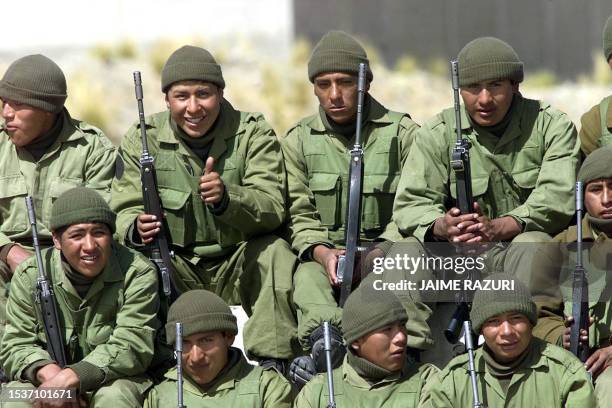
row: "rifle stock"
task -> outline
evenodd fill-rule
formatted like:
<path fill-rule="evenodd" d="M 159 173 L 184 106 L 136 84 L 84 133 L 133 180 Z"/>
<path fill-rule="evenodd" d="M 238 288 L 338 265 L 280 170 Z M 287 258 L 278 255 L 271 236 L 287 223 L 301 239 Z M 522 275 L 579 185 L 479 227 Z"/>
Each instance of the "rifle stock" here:
<path fill-rule="evenodd" d="M 145 213 L 154 215 L 161 224 L 160 230 L 151 244 L 149 244 L 150 259 L 156 266 L 159 272 L 161 280 L 163 293 L 167 297 L 171 299 L 175 298 L 177 294 L 176 288 L 172 280 L 171 257 L 166 224 L 164 219 L 162 207 L 157 186 L 157 182 L 156 173 L 154 165 L 154 158 L 149 154 L 146 133 L 145 115 L 143 105 L 143 92 L 142 88 L 141 75 L 139 71 L 133 72 L 135 88 L 135 92 L 138 106 L 139 124 L 141 134 L 142 148 L 142 152 L 140 160 L 141 174 L 141 182 L 143 195 L 144 209 Z"/>
<path fill-rule="evenodd" d="M 361 129 L 365 91 L 366 63 L 359 63 L 358 88 L 355 143 L 350 152 L 349 179 L 349 183 L 345 229 L 345 235 L 346 251 L 344 256 L 339 259 L 337 276 L 341 286 L 341 290 L 339 304 L 342 308 L 351 291 L 353 280 L 354 268 L 355 270 L 360 235 L 362 190 L 363 184 L 363 171 L 364 167 L 363 158 L 363 149 L 361 143 Z"/>
<path fill-rule="evenodd" d="M 31 196 L 25 197 L 29 221 L 32 228 L 33 243 L 35 251 L 38 271 L 36 301 L 40 304 L 44 327 L 47 340 L 47 349 L 52 359 L 56 361 L 60 367 L 64 368 L 67 363 L 63 339 L 59 322 L 59 317 L 55 300 L 55 296 L 51 285 L 47 278 L 44 268 L 38 237 L 36 221 L 36 216 L 33 201 Z"/>
<path fill-rule="evenodd" d="M 577 222 L 577 236 L 576 263 L 572 277 L 572 311 L 573 323 L 570 330 L 570 351 L 575 355 L 584 363 L 588 357 L 589 349 L 589 344 L 581 344 L 580 339 L 580 331 L 585 329 L 588 333 L 589 324 L 588 283 L 586 272 L 583 266 L 582 257 L 582 224 L 583 208 L 582 181 L 577 181 L 575 191 Z"/>

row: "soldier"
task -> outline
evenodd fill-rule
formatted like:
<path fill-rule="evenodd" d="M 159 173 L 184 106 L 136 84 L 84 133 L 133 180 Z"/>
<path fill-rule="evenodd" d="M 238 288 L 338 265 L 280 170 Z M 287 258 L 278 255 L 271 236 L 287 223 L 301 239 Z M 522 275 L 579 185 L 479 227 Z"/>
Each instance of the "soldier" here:
<path fill-rule="evenodd" d="M 454 205 L 457 199 L 455 173 L 450 164 L 452 151 L 456 140 L 455 112 L 452 108 L 445 110 L 426 123 L 417 133 L 401 177 L 395 201 L 393 218 L 403 236 L 409 238 L 393 247 L 390 253 L 403 253 L 419 259 L 424 251 L 421 242 L 473 243 L 489 245 L 484 272 L 509 271 L 527 283 L 532 279 L 531 261 L 538 256 L 540 247 L 532 244 L 550 241 L 550 236 L 566 227 L 574 211 L 572 203 L 573 182 L 579 158 L 579 146 L 574 125 L 566 115 L 541 102 L 525 98 L 518 91 L 523 77 L 523 64 L 510 45 L 491 36 L 472 40 L 458 53 L 460 94 L 463 100 L 461 111 L 461 135 L 470 142 L 471 182 L 474 201 L 473 213 L 463 214 Z M 424 361 L 435 361 L 443 367 L 451 356 L 441 332 L 446 326 L 455 305 L 447 303 L 438 305 L 437 317 L 431 320 L 435 346 L 430 356 L 423 356 Z M 419 276 L 437 275 L 438 280 L 459 278 L 455 271 L 444 271 L 424 268 L 415 275 L 410 275 L 407 270 L 386 272 L 386 279 L 394 281 L 399 279 L 418 280 Z M 513 244 L 506 247 L 499 242 L 509 242 Z M 432 313 L 422 309 L 423 316 Z M 454 248 L 450 248 L 450 256 L 455 254 Z M 432 257 L 440 254 L 427 252 Z"/>
<path fill-rule="evenodd" d="M 579 170 L 578 178 L 584 184 L 584 205 L 587 212 L 582 221 L 583 240 L 588 251 L 584 251 L 583 260 L 589 286 L 589 314 L 592 320 L 589 332 L 583 334 L 587 339 L 591 354 L 584 364 L 595 381 L 595 392 L 599 406 L 612 406 L 612 303 L 610 299 L 612 294 L 610 253 L 612 253 L 612 169 L 609 164 L 612 159 L 612 145 L 594 150 L 586 159 Z M 573 226 L 554 237 L 554 241 L 560 244 L 549 258 L 556 261 L 556 275 L 562 282 L 555 282 L 561 296 L 541 305 L 537 327 L 538 336 L 554 344 L 561 345 L 569 349 L 569 337 L 572 320 L 572 295 L 571 272 L 569 276 L 563 276 L 561 268 L 566 271 L 573 271 L 576 259 L 577 228 Z M 564 314 L 569 315 L 564 320 Z M 549 283 L 548 288 L 554 287 Z"/>
<path fill-rule="evenodd" d="M 296 326 L 291 304 L 291 275 L 297 261 L 287 243 L 271 234 L 285 219 L 285 171 L 279 143 L 274 132 L 261 114 L 237 111 L 224 97 L 225 82 L 219 65 L 206 49 L 185 45 L 174 52 L 163 67 L 161 85 L 168 110 L 146 117 L 148 145 L 151 155 L 155 157 L 158 185 L 173 256 L 172 265 L 177 291 L 208 288 L 230 304 L 241 304 L 250 318 L 245 327 L 245 347 L 249 356 L 284 371 L 286 362 L 293 354 L 291 339 L 295 337 Z M 155 238 L 163 221 L 143 212 L 139 164 L 142 146 L 139 129 L 136 124 L 128 131 L 119 148 L 116 176 L 112 184 L 112 206 L 118 213 L 118 236 L 129 246 L 141 249 Z"/>
<path fill-rule="evenodd" d="M 348 350 L 341 367 L 333 369 L 334 396 L 338 407 L 376 407 L 389 406 L 416 407 L 421 397 L 421 391 L 424 385 L 438 370 L 432 364 L 417 364 L 407 355 L 406 348 L 407 342 L 406 323 L 408 316 L 402 304 L 393 293 L 386 291 L 376 291 L 362 285 L 348 297 L 343 309 L 342 320 L 342 328 Z M 327 407 L 329 396 L 326 374 L 318 374 L 312 381 L 308 382 L 296 398 L 295 408 Z"/>
<path fill-rule="evenodd" d="M 31 257 L 20 265 L 13 278 L 7 308 L 8 321 L 0 352 L 0 360 L 8 376 L 13 380 L 7 388 L 78 389 L 80 400 L 89 400 L 90 407 L 140 407 L 144 400 L 143 394 L 153 384 L 144 374 L 153 357 L 155 332 L 161 326 L 156 316 L 159 307 L 158 286 L 155 268 L 144 256 L 113 241 L 112 235 L 115 230 L 115 215 L 101 196 L 92 189 L 77 187 L 61 195 L 53 204 L 48 224 L 52 234 L 54 247 L 41 251 L 44 269 L 54 291 L 63 343 L 68 364 L 62 368 L 46 349 L 47 342 L 39 303 L 35 301 L 38 272 L 36 257 Z M 23 401 L 21 406 L 32 407 L 31 403 Z M 18 407 L 17 403 L 12 401 L 7 405 Z M 42 399 L 43 406 L 51 401 Z"/>
<path fill-rule="evenodd" d="M 579 135 L 583 154 L 587 155 L 600 146 L 604 146 L 612 143 L 612 110 L 610 106 L 612 99 L 612 95 L 605 98 L 597 105 L 592 108 L 581 117 L 581 129 Z M 603 31 L 603 46 L 604 56 L 609 66 L 612 68 L 612 15 L 606 21 Z"/>
<path fill-rule="evenodd" d="M 238 331 L 236 320 L 227 304 L 218 296 L 206 290 L 192 290 L 183 294 L 171 305 L 166 326 L 167 340 L 171 344 L 176 342 L 176 322 L 183 322 L 183 349 L 181 354 L 184 381 L 183 396 L 184 403 L 186 407 L 206 406 L 225 407 L 282 408 L 291 406 L 292 398 L 291 387 L 288 381 L 271 368 L 254 367 L 248 363 L 240 350 L 231 346 Z M 173 368 L 166 373 L 164 381 L 151 390 L 145 403 L 146 408 L 168 407 L 177 405 L 177 369 Z"/>
<path fill-rule="evenodd" d="M 31 228 L 26 221 L 25 196 L 29 194 L 35 197 L 41 245 L 47 247 L 52 245 L 49 218 L 52 204 L 63 192 L 80 185 L 95 189 L 106 199 L 110 199 L 110 183 L 113 175 L 115 152 L 111 143 L 100 130 L 86 123 L 73 119 L 64 106 L 67 95 L 66 81 L 62 70 L 49 58 L 39 54 L 26 56 L 15 61 L 9 66 L 0 83 L 0 98 L 2 102 L 2 117 L 4 122 L 0 131 L 0 240 L 0 338 L 6 323 L 5 310 L 9 280 L 19 265 L 32 254 Z"/>
<path fill-rule="evenodd" d="M 289 130 L 282 144 L 288 176 L 290 207 L 289 231 L 291 244 L 301 260 L 294 277 L 294 297 L 298 319 L 298 335 L 303 349 L 311 351 L 318 371 L 325 369 L 323 352 L 322 321 L 331 321 L 334 347 L 334 367 L 341 362 L 343 351 L 340 330 L 341 312 L 334 297 L 334 287 L 338 287 L 336 272 L 339 255 L 343 253 L 347 202 L 348 175 L 350 151 L 355 142 L 357 104 L 358 70 L 360 62 L 367 63 L 366 90 L 370 87 L 373 76 L 365 50 L 355 39 L 341 31 L 330 31 L 316 44 L 308 63 L 308 75 L 319 103 L 319 112 L 303 119 Z M 367 92 L 364 101 L 362 143 L 364 147 L 363 199 L 360 242 L 378 241 L 391 220 L 392 204 L 402 166 L 406 159 L 417 125 L 408 114 L 390 111 Z"/>
<path fill-rule="evenodd" d="M 483 347 L 476 350 L 474 358 L 479 400 L 484 406 L 491 407 L 511 406 L 532 407 L 595 407 L 592 385 L 582 364 L 568 351 L 532 336 L 532 330 L 537 321 L 536 308 L 528 288 L 519 280 L 508 274 L 496 274 L 489 277 L 493 283 L 492 290 L 479 290 L 475 294 L 470 315 L 475 333 L 483 335 L 485 343 Z M 464 354 L 453 359 L 426 387 L 422 407 L 467 407 L 473 405 L 473 396 L 468 357 Z M 508 286 L 496 286 L 502 283 Z"/>

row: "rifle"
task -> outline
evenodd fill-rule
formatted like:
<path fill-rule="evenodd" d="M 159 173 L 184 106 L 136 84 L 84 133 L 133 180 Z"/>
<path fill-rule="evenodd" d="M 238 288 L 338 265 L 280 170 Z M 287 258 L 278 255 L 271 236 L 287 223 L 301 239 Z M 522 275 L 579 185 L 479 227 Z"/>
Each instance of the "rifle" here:
<path fill-rule="evenodd" d="M 183 336 L 182 323 L 176 321 L 176 332 L 175 355 L 177 367 L 177 408 L 185 408 L 183 401 L 183 386 L 182 363 L 182 338 Z"/>
<path fill-rule="evenodd" d="M 473 202 L 469 152 L 470 144 L 468 140 L 462 136 L 461 125 L 461 113 L 459 91 L 459 69 L 457 60 L 450 60 L 453 93 L 456 128 L 456 139 L 451 158 L 451 166 L 455 174 L 456 182 L 456 207 L 460 209 L 462 215 L 473 212 Z M 470 305 L 466 299 L 465 293 L 462 293 L 461 298 L 458 302 L 457 307 L 451 318 L 447 327 L 444 332 L 446 339 L 453 344 L 457 343 L 462 326 L 469 318 Z"/>
<path fill-rule="evenodd" d="M 146 133 L 145 115 L 143 105 L 143 92 L 142 88 L 141 75 L 139 71 L 135 71 L 133 74 L 135 86 L 135 92 L 138 106 L 139 122 L 142 144 L 142 153 L 140 158 L 141 178 L 141 182 L 143 194 L 144 210 L 146 214 L 153 214 L 161 223 L 160 230 L 154 239 L 149 245 L 150 255 L 149 259 L 155 264 L 160 274 L 163 292 L 165 296 L 172 299 L 176 297 L 176 288 L 172 281 L 171 272 L 171 255 L 161 203 L 158 191 L 156 173 L 154 165 L 154 158 L 149 154 Z"/>
<path fill-rule="evenodd" d="M 324 348 L 326 356 L 326 362 L 327 378 L 329 394 L 329 401 L 326 408 L 336 408 L 334 393 L 333 374 L 331 352 L 331 342 L 330 325 L 328 321 L 323 321 L 324 329 Z"/>
<path fill-rule="evenodd" d="M 474 347 L 473 343 L 472 334 L 471 321 L 467 319 L 463 321 L 464 337 L 469 359 L 469 369 L 472 387 L 474 404 L 473 405 L 474 408 L 486 408 L 484 404 L 480 402 L 479 398 L 477 381 L 475 365 L 474 358 Z"/>
<path fill-rule="evenodd" d="M 52 359 L 56 361 L 60 367 L 64 368 L 67 363 L 63 340 L 60 327 L 58 313 L 53 290 L 44 270 L 37 230 L 35 211 L 31 195 L 25 198 L 29 221 L 32 228 L 33 243 L 35 251 L 38 270 L 36 301 L 40 305 L 47 342 L 47 349 Z"/>
<path fill-rule="evenodd" d="M 588 357 L 589 351 L 589 344 L 580 344 L 580 331 L 584 330 L 588 331 L 589 325 L 588 283 L 586 274 L 582 260 L 582 224 L 583 208 L 582 181 L 576 181 L 575 193 L 577 220 L 577 234 L 576 263 L 572 277 L 572 310 L 573 322 L 570 333 L 570 351 L 575 355 L 584 363 Z"/>
<path fill-rule="evenodd" d="M 358 243 L 360 235 L 361 210 L 363 179 L 363 148 L 361 145 L 361 129 L 365 91 L 366 63 L 359 63 L 358 90 L 355 143 L 350 152 L 349 179 L 350 181 L 347 201 L 348 205 L 346 217 L 345 232 L 346 251 L 344 256 L 339 257 L 337 278 L 341 286 L 341 291 L 339 304 L 342 308 L 352 289 L 354 268 L 355 268 L 358 249 Z"/>

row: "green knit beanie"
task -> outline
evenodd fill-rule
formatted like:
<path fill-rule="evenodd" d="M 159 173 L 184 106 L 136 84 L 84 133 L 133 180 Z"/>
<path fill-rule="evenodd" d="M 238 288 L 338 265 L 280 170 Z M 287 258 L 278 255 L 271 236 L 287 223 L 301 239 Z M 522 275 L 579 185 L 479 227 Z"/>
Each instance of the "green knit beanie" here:
<path fill-rule="evenodd" d="M 405 309 L 395 294 L 390 291 L 378 291 L 368 286 L 360 286 L 353 292 L 348 297 L 343 308 L 342 315 L 342 328 L 345 341 L 348 346 L 355 341 L 369 333 L 392 323 L 400 321 L 404 323 L 409 319 Z"/>
<path fill-rule="evenodd" d="M 62 227 L 80 223 L 88 223 L 97 222 L 106 224 L 113 234 L 116 228 L 115 222 L 116 215 L 99 193 L 92 189 L 84 187 L 76 187 L 65 192 L 54 202 L 51 210 L 50 225 L 50 230 L 55 231 Z"/>
<path fill-rule="evenodd" d="M 523 64 L 514 50 L 510 45 L 499 39 L 492 37 L 482 37 L 474 40 L 465 45 L 458 55 L 459 71 L 459 86 L 463 87 L 483 81 L 501 79 L 509 79 L 516 82 L 522 82 L 523 78 Z"/>
<path fill-rule="evenodd" d="M 162 70 L 161 77 L 161 86 L 162 92 L 166 93 L 172 84 L 179 81 L 194 80 L 212 83 L 223 89 L 225 86 L 221 68 L 216 61 L 210 52 L 202 48 L 188 45 L 178 49 L 172 53 L 166 62 Z"/>
<path fill-rule="evenodd" d="M 578 173 L 578 181 L 583 181 L 583 188 L 591 181 L 604 178 L 612 178 L 612 165 L 609 164 L 612 162 L 612 146 L 605 146 L 597 149 L 590 153 L 584 161 Z"/>
<path fill-rule="evenodd" d="M 8 68 L 0 82 L 0 98 L 15 101 L 52 113 L 57 113 L 61 111 L 67 96 L 67 89 L 65 76 L 57 64 L 45 56 L 40 54 L 24 56 L 13 62 Z"/>
<path fill-rule="evenodd" d="M 508 312 L 518 312 L 526 316 L 534 327 L 537 322 L 536 307 L 532 300 L 531 294 L 526 285 L 514 276 L 504 273 L 497 273 L 485 278 L 492 281 L 492 289 L 498 289 L 495 287 L 501 283 L 498 281 L 508 282 L 511 287 L 507 289 L 502 287 L 500 290 L 477 290 L 474 296 L 470 313 L 474 333 L 480 333 L 483 324 L 490 318 L 497 315 Z"/>
<path fill-rule="evenodd" d="M 373 77 L 368 58 L 364 49 L 356 40 L 346 33 L 342 31 L 331 31 L 324 35 L 314 48 L 308 63 L 308 78 L 313 83 L 316 76 L 322 73 L 331 72 L 343 72 L 358 75 L 359 68 L 359 64 L 363 62 L 367 64 L 366 77 L 367 81 L 371 82 Z"/>
<path fill-rule="evenodd" d="M 234 335 L 238 333 L 237 321 L 226 302 L 217 295 L 209 291 L 201 289 L 184 292 L 170 307 L 168 313 L 167 322 L 165 326 L 168 344 L 174 344 L 176 337 L 176 323 L 180 321 L 183 325 L 183 336 L 189 336 L 193 334 L 214 331 L 223 331 Z"/>
<path fill-rule="evenodd" d="M 603 30 L 603 44 L 604 54 L 606 58 L 606 61 L 609 61 L 612 56 L 612 15 L 608 17 Z"/>

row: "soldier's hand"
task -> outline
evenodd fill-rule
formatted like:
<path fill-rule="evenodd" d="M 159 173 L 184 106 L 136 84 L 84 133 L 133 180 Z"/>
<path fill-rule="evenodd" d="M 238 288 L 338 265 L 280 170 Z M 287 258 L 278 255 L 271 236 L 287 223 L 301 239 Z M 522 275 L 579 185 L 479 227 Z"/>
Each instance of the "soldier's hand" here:
<path fill-rule="evenodd" d="M 18 266 L 26 259 L 32 256 L 32 252 L 29 251 L 17 244 L 11 247 L 7 254 L 7 263 L 11 270 L 11 273 L 14 273 Z"/>
<path fill-rule="evenodd" d="M 292 361 L 290 365 L 289 372 L 289 380 L 300 389 L 316 374 L 315 364 L 313 360 L 310 356 L 299 356 Z"/>
<path fill-rule="evenodd" d="M 45 388 L 68 389 L 76 390 L 79 386 L 80 380 L 76 373 L 71 368 L 65 368 L 50 379 L 42 383 L 39 388 L 43 389 Z M 44 399 L 34 400 L 33 405 L 38 408 L 65 407 L 79 407 L 79 399 L 70 401 L 64 400 L 55 400 L 46 398 Z"/>
<path fill-rule="evenodd" d="M 517 235 L 522 232 L 522 227 L 513 217 L 507 216 L 490 220 L 489 216 L 483 215 L 478 203 L 474 203 L 474 209 L 478 216 L 476 222 L 464 229 L 467 232 L 472 233 L 476 236 L 467 242 L 471 243 L 488 242 L 508 240 L 513 238 Z"/>
<path fill-rule="evenodd" d="M 612 346 L 608 346 L 597 350 L 587 359 L 585 363 L 585 367 L 591 374 L 594 380 L 606 369 L 612 366 Z"/>
<path fill-rule="evenodd" d="M 338 281 L 336 272 L 338 263 L 338 257 L 345 254 L 345 250 L 337 249 L 333 248 L 329 248 L 323 245 L 316 245 L 313 249 L 313 259 L 324 267 L 326 271 L 329 281 L 332 286 L 338 286 Z"/>
<path fill-rule="evenodd" d="M 161 228 L 161 220 L 157 220 L 156 216 L 150 214 L 146 214 L 142 213 L 137 218 L 136 225 L 137 231 L 140 237 L 143 244 L 147 244 L 152 242 L 155 237 L 159 232 Z"/>
<path fill-rule="evenodd" d="M 566 316 L 564 323 L 566 327 L 563 333 L 562 338 L 563 347 L 566 349 L 570 349 L 570 343 L 571 327 L 574 323 L 574 320 L 572 316 Z M 580 345 L 588 344 L 588 332 L 584 329 L 580 329 L 579 343 Z M 595 321 L 590 316 L 589 326 Z"/>
<path fill-rule="evenodd" d="M 451 242 L 466 242 L 472 239 L 476 236 L 475 233 L 467 232 L 467 228 L 477 223 L 478 213 L 461 214 L 459 208 L 453 207 L 442 217 L 438 218 L 434 223 L 433 230 L 433 235 L 437 238 L 443 240 L 447 240 Z"/>
<path fill-rule="evenodd" d="M 225 186 L 219 174 L 214 169 L 214 160 L 212 157 L 208 157 L 205 164 L 204 174 L 200 178 L 199 190 L 201 199 L 207 204 L 213 205 L 221 202 L 225 191 Z"/>

